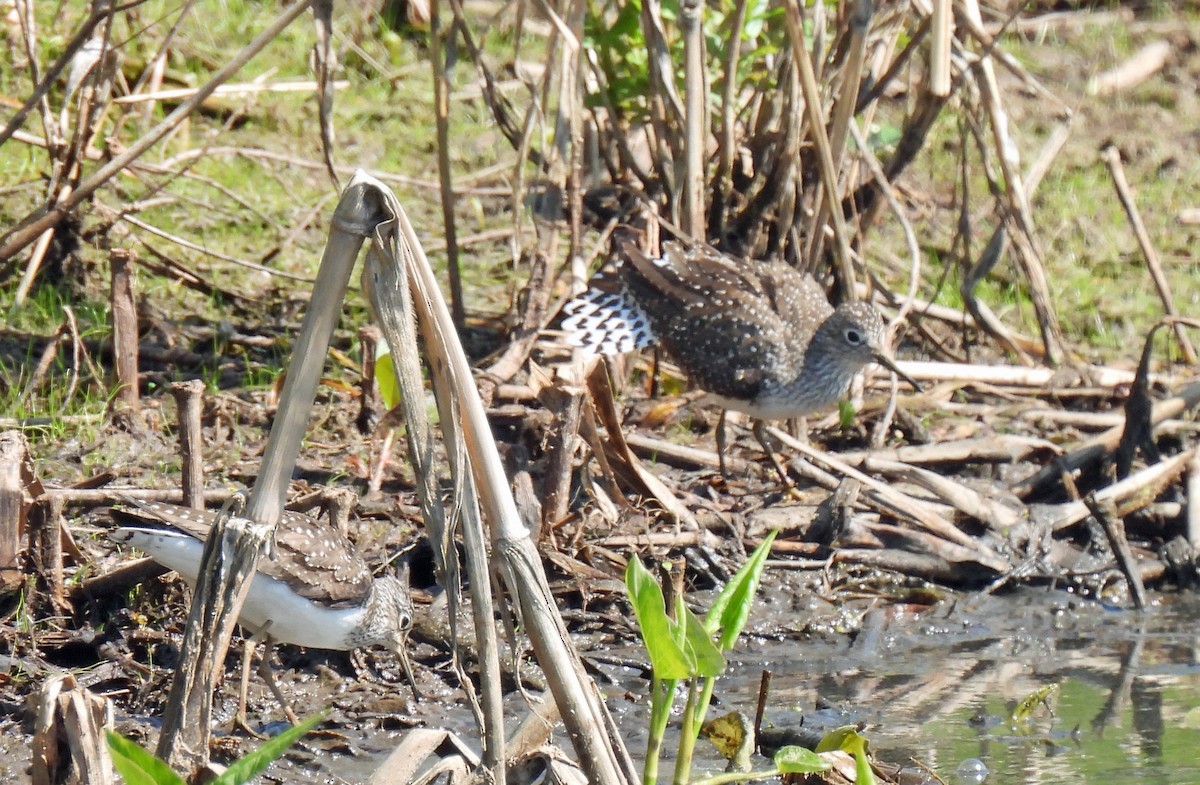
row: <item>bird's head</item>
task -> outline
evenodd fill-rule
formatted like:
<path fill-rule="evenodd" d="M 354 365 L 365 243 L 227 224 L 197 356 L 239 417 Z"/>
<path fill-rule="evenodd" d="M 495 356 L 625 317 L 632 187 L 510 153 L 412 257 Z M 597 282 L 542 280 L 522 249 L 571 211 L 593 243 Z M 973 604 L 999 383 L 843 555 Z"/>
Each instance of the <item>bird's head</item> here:
<path fill-rule="evenodd" d="M 886 329 L 882 317 L 872 305 L 864 302 L 849 302 L 841 305 L 828 317 L 818 330 L 809 349 L 822 355 L 825 362 L 837 368 L 840 373 L 851 376 L 865 366 L 873 362 L 883 365 L 920 391 L 920 385 L 897 366 L 886 345 Z"/>

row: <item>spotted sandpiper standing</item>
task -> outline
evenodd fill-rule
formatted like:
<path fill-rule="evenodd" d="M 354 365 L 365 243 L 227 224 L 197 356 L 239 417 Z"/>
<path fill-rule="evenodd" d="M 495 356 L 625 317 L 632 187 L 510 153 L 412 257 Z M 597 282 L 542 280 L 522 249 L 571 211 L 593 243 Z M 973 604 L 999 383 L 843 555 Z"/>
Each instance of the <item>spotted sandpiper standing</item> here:
<path fill-rule="evenodd" d="M 659 343 L 721 407 L 746 413 L 757 420 L 753 431 L 786 483 L 787 478 L 767 443 L 763 421 L 804 416 L 836 403 L 846 393 L 856 372 L 876 361 L 919 389 L 919 385 L 897 367 L 885 347 L 885 325 L 877 309 L 864 302 L 847 302 L 833 309 L 817 281 L 782 262 L 743 262 L 706 246 L 666 242 L 661 257 L 651 260 L 630 237 L 621 237 L 616 242 L 617 276 L 597 275 L 588 291 L 566 304 L 563 326 L 569 341 L 587 354 L 616 354 Z M 721 474 L 725 476 L 724 410 L 716 428 Z"/>
<path fill-rule="evenodd" d="M 413 621 L 413 605 L 407 581 L 391 575 L 375 578 L 354 545 L 330 526 L 324 526 L 304 514 L 285 510 L 275 533 L 275 555 L 260 559 L 238 621 L 259 639 L 321 649 L 346 650 L 374 645 L 389 647 L 400 659 L 415 695 L 417 688 L 405 646 Z M 179 574 L 192 586 L 197 578 L 205 541 L 218 513 L 168 504 L 131 501 L 131 509 L 113 508 L 113 518 L 124 525 L 108 534 L 114 541 L 136 547 Z M 295 717 L 269 672 L 269 643 L 259 671 L 293 722 Z M 244 724 L 247 668 L 243 667 L 238 719 Z M 247 666 L 254 644 L 248 643 L 245 660 Z"/>

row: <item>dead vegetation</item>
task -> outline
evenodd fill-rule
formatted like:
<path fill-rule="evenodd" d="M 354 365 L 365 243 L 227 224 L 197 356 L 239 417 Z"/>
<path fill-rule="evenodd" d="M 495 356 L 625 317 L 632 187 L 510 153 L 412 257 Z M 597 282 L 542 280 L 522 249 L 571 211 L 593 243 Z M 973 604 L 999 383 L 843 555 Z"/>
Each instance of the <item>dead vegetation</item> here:
<path fill-rule="evenodd" d="M 1072 342 L 1037 206 L 1062 152 L 1093 114 L 1006 50 L 1006 41 L 1096 23 L 1080 11 L 1033 16 L 961 2 L 863 4 L 752 6 L 523 5 L 471 13 L 454 1 L 438 7 L 416 66 L 431 74 L 425 125 L 437 129 L 425 161 L 378 178 L 410 193 L 426 248 L 444 253 L 450 312 L 465 340 L 515 504 L 563 607 L 620 608 L 619 574 L 630 551 L 684 556 L 695 586 L 718 582 L 772 529 L 782 530 L 774 554 L 817 569 L 882 570 L 955 587 L 996 591 L 1015 584 L 1050 583 L 1140 606 L 1148 589 L 1193 585 L 1200 528 L 1200 457 L 1196 440 L 1195 255 L 1173 252 L 1165 265 L 1155 246 L 1187 247 L 1153 233 L 1128 182 L 1119 138 L 1101 154 L 1143 269 L 1125 285 L 1152 292 L 1163 319 L 1122 353 L 1138 365 L 1085 363 Z M 90 15 L 39 18 L 30 2 L 7 6 L 10 118 L 0 135 L 5 154 L 19 146 L 32 172 L 6 186 L 0 276 L 12 325 L 0 332 L 5 435 L 0 445 L 0 574 L 9 590 L 8 651 L 34 676 L 9 699 L 39 686 L 48 667 L 85 639 L 79 629 L 110 619 L 144 569 L 118 565 L 89 527 L 122 495 L 174 499 L 178 463 L 186 498 L 218 502 L 259 478 L 265 428 L 291 412 L 278 410 L 284 367 L 307 298 L 326 214 L 356 160 L 334 108 L 353 89 L 339 69 L 394 84 L 405 76 L 360 40 L 380 29 L 307 1 L 277 9 L 181 95 L 162 92 L 188 7 L 149 25 L 144 4 L 95 5 Z M 917 396 L 867 381 L 853 416 L 807 423 L 815 446 L 775 430 L 798 489 L 784 493 L 749 450 L 730 461 L 735 480 L 718 479 L 708 413 L 664 357 L 581 368 L 554 329 L 559 308 L 605 254 L 609 235 L 634 207 L 656 211 L 668 227 L 739 257 L 779 257 L 819 275 L 835 298 L 871 298 L 900 331 L 903 368 L 927 387 Z M 375 357 L 343 322 L 292 481 L 291 496 L 354 488 L 361 546 L 373 553 L 428 536 L 437 477 L 462 473 L 453 439 L 413 470 L 394 454 L 401 415 L 382 412 L 374 382 Z M 312 7 L 315 120 L 302 124 L 308 152 L 225 143 L 241 126 L 265 122 L 243 96 L 297 84 L 270 80 L 218 92 Z M 1154 38 L 1127 67 L 1095 75 L 1092 95 L 1121 97 L 1164 68 L 1184 95 L 1200 73 L 1186 26 L 1153 31 L 1154 20 L 1136 20 Z M 233 187 L 197 169 L 228 157 L 273 166 L 269 180 L 322 195 L 284 211 L 259 205 L 252 177 Z M 463 175 L 453 92 L 470 88 L 497 164 Z M 146 676 L 128 629 L 110 632 L 117 651 L 93 645 L 90 657 L 117 670 L 109 680 L 134 685 Z M 258 226 L 270 241 L 251 252 L 222 231 L 218 248 L 191 226 Z M 176 408 L 163 405 L 172 381 L 206 379 L 206 393 L 179 391 L 183 458 L 170 443 Z M 144 217 L 163 207 L 204 213 L 204 221 L 168 230 Z M 941 226 L 936 263 L 913 215 L 933 203 Z M 60 290 L 55 324 L 25 318 L 39 291 Z M 472 684 L 496 660 L 473 658 L 448 684 Z M 507 281 L 486 293 L 485 260 L 505 259 Z M 449 634 L 431 624 L 425 657 L 442 659 Z M 603 782 L 628 778 L 615 740 Z M 1020 134 L 1011 118 L 1028 116 L 1037 103 L 1039 134 Z M 931 161 L 957 173 L 932 185 L 918 163 Z M 122 50 L 134 45 L 153 53 L 132 72 Z M 49 54 L 37 41 L 47 23 L 63 38 Z M 505 299 L 507 312 L 481 315 L 472 304 Z M 212 190 L 204 201 L 181 195 L 185 180 Z M 437 574 L 457 569 L 447 539 Z M 373 520 L 401 524 L 373 541 Z M 485 624 L 467 636 L 466 652 L 478 649 Z M 503 781 L 496 747 L 483 761 Z M 1172 217 L 1195 205 L 1152 205 Z M 500 521 L 484 506 L 493 539 Z M 205 131 L 180 144 L 193 122 Z M 461 461 L 481 461 L 470 443 Z M 144 693 L 128 709 L 148 710 Z M 928 192 L 949 181 L 954 194 Z"/>

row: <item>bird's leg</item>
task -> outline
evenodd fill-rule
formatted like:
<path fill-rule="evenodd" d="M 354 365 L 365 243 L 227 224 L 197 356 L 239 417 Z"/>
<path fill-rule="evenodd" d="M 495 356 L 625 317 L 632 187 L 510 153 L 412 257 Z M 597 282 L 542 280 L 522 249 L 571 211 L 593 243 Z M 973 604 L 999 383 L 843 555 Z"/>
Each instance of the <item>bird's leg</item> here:
<path fill-rule="evenodd" d="M 262 735 L 252 729 L 247 722 L 246 710 L 248 695 L 249 675 L 253 654 L 258 642 L 264 642 L 264 650 L 257 669 L 258 673 L 281 706 L 287 720 L 293 725 L 299 724 L 299 719 L 274 679 L 270 663 L 270 657 L 273 646 L 273 641 L 269 634 L 269 621 L 268 624 L 245 640 L 244 647 L 238 709 L 234 720 L 235 726 L 258 738 L 263 738 Z"/>
<path fill-rule="evenodd" d="M 725 461 L 726 439 L 726 434 L 725 430 L 727 410 L 722 408 L 716 428 L 715 435 L 720 474 L 723 480 L 728 481 L 729 478 Z"/>
<path fill-rule="evenodd" d="M 785 488 L 792 488 L 794 484 L 787 472 L 786 468 L 780 461 L 774 452 L 773 447 L 765 431 L 766 424 L 765 421 L 756 419 L 753 428 L 753 433 L 763 448 Z"/>
<path fill-rule="evenodd" d="M 250 668 L 254 652 L 258 642 L 269 637 L 261 631 L 244 639 L 243 646 L 243 655 L 240 682 L 238 708 L 233 723 L 235 728 L 240 729 L 253 737 L 262 739 L 266 737 L 252 728 L 248 723 L 246 714 Z"/>
<path fill-rule="evenodd" d="M 263 655 L 259 662 L 258 673 L 267 685 L 272 694 L 280 704 L 285 716 L 290 724 L 294 726 L 298 725 L 300 720 L 292 708 L 290 703 L 279 687 L 274 678 L 270 662 L 270 656 L 273 643 L 268 634 Z"/>

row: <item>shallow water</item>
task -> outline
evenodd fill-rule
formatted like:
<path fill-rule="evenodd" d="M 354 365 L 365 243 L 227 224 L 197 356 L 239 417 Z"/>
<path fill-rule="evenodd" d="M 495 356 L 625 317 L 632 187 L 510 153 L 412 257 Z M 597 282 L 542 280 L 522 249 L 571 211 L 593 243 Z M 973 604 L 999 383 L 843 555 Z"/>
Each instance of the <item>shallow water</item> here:
<path fill-rule="evenodd" d="M 917 760 L 947 782 L 1028 783 L 1194 784 L 1200 782 L 1200 606 L 1195 597 L 1166 595 L 1146 612 L 1116 610 L 1063 593 L 1026 590 L 1000 598 L 958 597 L 915 612 L 909 606 L 878 606 L 865 609 L 857 635 L 813 634 L 813 621 L 828 611 L 815 601 L 805 633 L 748 641 L 732 654 L 729 674 L 716 689 L 724 704 L 710 711 L 710 717 L 736 708 L 752 716 L 762 669 L 772 670 L 771 698 L 764 722 L 780 727 L 828 728 L 862 722 L 877 758 L 901 766 Z M 1008 719 L 1017 703 L 1040 687 L 1058 685 L 1045 706 L 1039 707 L 1025 726 L 1016 729 Z M 640 728 L 641 710 L 624 712 L 623 721 Z M 724 766 L 710 756 L 697 767 L 718 771 Z M 639 755 L 645 741 L 634 731 L 630 750 Z M 985 779 L 964 774 L 978 763 L 987 769 Z"/>

